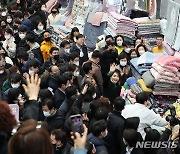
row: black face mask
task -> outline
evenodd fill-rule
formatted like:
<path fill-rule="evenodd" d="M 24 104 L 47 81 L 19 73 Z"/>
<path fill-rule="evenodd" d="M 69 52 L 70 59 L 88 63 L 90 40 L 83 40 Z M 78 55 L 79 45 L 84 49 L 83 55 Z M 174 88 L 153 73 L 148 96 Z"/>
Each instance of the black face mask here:
<path fill-rule="evenodd" d="M 55 55 L 54 58 L 54 59 L 58 61 L 59 59 L 59 55 Z"/>
<path fill-rule="evenodd" d="M 48 38 L 44 38 L 44 39 L 46 42 L 50 42 L 51 41 L 51 37 L 46 37 Z"/>

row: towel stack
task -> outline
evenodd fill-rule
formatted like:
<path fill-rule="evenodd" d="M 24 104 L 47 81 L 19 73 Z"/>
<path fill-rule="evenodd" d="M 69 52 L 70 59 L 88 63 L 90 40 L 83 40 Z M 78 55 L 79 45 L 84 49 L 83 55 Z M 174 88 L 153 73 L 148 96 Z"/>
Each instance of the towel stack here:
<path fill-rule="evenodd" d="M 180 57 L 170 56 L 159 56 L 152 65 L 151 72 L 151 73 L 155 79 L 155 83 L 153 93 L 155 95 L 165 95 L 176 96 L 180 98 L 180 71 Z"/>
<path fill-rule="evenodd" d="M 138 31 L 137 35 L 141 37 L 144 37 L 145 38 L 145 42 L 151 46 L 154 46 L 155 44 L 157 34 L 160 33 L 160 21 L 159 19 L 153 20 L 152 20 L 147 17 L 144 17 L 140 18 L 136 18 L 132 20 L 138 24 Z"/>
<path fill-rule="evenodd" d="M 135 36 L 135 33 L 137 29 L 137 23 L 132 20 L 131 19 L 127 17 L 122 15 L 115 12 L 110 12 L 109 16 L 108 17 L 108 26 L 107 30 L 105 30 L 105 34 L 106 33 L 107 33 L 106 31 L 111 32 L 110 31 L 114 34 L 114 33 L 116 34 L 120 34 L 127 37 L 132 38 L 136 37 Z"/>

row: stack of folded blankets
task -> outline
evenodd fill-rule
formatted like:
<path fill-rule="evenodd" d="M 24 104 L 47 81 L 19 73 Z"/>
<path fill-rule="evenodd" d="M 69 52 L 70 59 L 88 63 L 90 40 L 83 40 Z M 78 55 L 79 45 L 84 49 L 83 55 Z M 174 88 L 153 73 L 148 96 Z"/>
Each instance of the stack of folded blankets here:
<path fill-rule="evenodd" d="M 136 18 L 132 20 L 138 24 L 138 30 L 137 35 L 141 37 L 144 37 L 146 43 L 150 45 L 150 46 L 154 46 L 155 44 L 157 34 L 161 33 L 160 32 L 160 20 L 158 19 L 154 20 L 150 19 L 147 17 L 144 17 L 140 18 Z"/>
<path fill-rule="evenodd" d="M 110 31 L 114 34 L 115 32 L 116 36 L 118 34 L 122 34 L 120 35 L 126 36 L 133 39 L 135 37 L 135 33 L 137 29 L 138 26 L 137 23 L 128 17 L 122 15 L 115 12 L 110 12 L 108 18 L 108 27 L 106 31 L 105 29 L 105 34 L 107 30 L 109 33 Z"/>
<path fill-rule="evenodd" d="M 152 75 L 155 79 L 155 83 L 153 93 L 155 95 L 165 95 L 176 96 L 180 98 L 180 57 L 170 56 L 159 56 L 152 65 L 152 67 L 150 71 Z"/>
<path fill-rule="evenodd" d="M 161 56 L 164 54 L 162 53 L 158 53 L 146 52 L 138 58 L 134 58 L 130 60 L 132 61 L 130 61 L 132 65 L 136 70 L 139 74 L 142 74 L 147 71 L 151 69 L 152 65 L 157 57 Z"/>
<path fill-rule="evenodd" d="M 64 26 L 59 25 L 59 26 L 54 28 L 54 30 L 58 35 L 59 41 L 61 42 L 66 38 L 68 37 L 71 31 L 71 30 L 67 28 Z"/>

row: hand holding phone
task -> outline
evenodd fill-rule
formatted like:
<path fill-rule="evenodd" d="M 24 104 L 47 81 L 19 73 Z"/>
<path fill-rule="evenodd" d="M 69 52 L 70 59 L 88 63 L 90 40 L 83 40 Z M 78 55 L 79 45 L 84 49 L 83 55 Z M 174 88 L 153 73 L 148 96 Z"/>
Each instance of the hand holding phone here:
<path fill-rule="evenodd" d="M 83 126 L 83 120 L 81 115 L 79 114 L 75 114 L 77 115 L 73 115 L 70 117 L 71 121 L 71 128 L 73 133 L 77 132 L 82 135 L 84 131 Z"/>

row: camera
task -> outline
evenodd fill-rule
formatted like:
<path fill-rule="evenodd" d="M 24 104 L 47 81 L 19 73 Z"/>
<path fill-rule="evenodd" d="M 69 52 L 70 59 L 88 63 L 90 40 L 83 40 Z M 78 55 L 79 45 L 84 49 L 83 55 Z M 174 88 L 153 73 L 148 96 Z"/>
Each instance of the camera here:
<path fill-rule="evenodd" d="M 180 124 L 179 118 L 178 120 L 175 116 L 176 116 L 176 110 L 174 106 L 170 105 L 168 105 L 167 107 L 167 111 L 169 108 L 170 112 L 170 116 L 169 114 L 166 118 L 166 122 L 167 120 L 170 124 L 170 126 L 174 126 Z"/>

